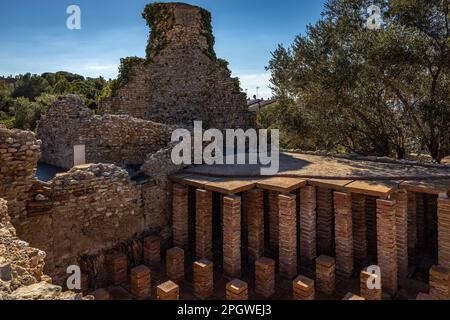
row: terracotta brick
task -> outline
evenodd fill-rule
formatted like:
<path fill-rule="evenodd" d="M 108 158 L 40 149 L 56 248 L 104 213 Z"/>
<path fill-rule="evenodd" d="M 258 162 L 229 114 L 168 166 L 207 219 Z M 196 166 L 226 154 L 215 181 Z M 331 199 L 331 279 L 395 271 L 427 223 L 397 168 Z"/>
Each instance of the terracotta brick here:
<path fill-rule="evenodd" d="M 107 261 L 108 267 L 110 271 L 111 280 L 112 284 L 116 285 L 120 285 L 128 283 L 127 282 L 127 257 L 123 254 L 119 253 L 115 253 L 107 257 Z"/>
<path fill-rule="evenodd" d="M 264 194 L 263 190 L 259 189 L 254 189 L 243 194 L 243 205 L 247 214 L 248 220 L 248 250 L 249 260 L 252 264 L 258 259 L 262 257 L 264 253 Z"/>
<path fill-rule="evenodd" d="M 377 236 L 376 213 L 376 202 L 377 198 L 372 196 L 366 196 L 365 203 L 366 222 L 367 242 L 367 253 L 371 258 L 376 259 L 377 255 Z"/>
<path fill-rule="evenodd" d="M 439 265 L 450 269 L 450 198 L 446 197 L 440 197 L 438 200 L 438 253 Z"/>
<path fill-rule="evenodd" d="M 316 248 L 317 244 L 316 243 L 316 188 L 312 186 L 306 186 L 300 190 L 300 264 L 307 266 L 312 266 L 317 255 Z"/>
<path fill-rule="evenodd" d="M 333 190 L 319 187 L 317 189 L 317 245 L 319 254 L 324 254 L 329 255 L 334 254 L 333 246 L 334 238 L 334 221 L 333 198 Z"/>
<path fill-rule="evenodd" d="M 245 282 L 238 279 L 234 279 L 226 284 L 226 299 L 231 301 L 248 300 L 248 284 Z"/>
<path fill-rule="evenodd" d="M 360 295 L 363 297 L 367 300 L 381 300 L 382 298 L 382 292 L 381 288 L 379 289 L 369 289 L 368 284 L 369 278 L 371 283 L 378 281 L 377 277 L 379 276 L 378 275 L 368 272 L 367 269 L 363 269 L 360 274 Z"/>
<path fill-rule="evenodd" d="M 300 275 L 293 282 L 293 300 L 314 300 L 315 298 L 315 289 L 314 280 L 308 278 L 304 276 Z"/>
<path fill-rule="evenodd" d="M 440 266 L 433 266 L 430 270 L 429 281 L 430 295 L 433 299 L 440 300 L 450 300 L 450 271 L 448 268 Z"/>
<path fill-rule="evenodd" d="M 408 222 L 408 259 L 411 264 L 415 264 L 417 259 L 417 220 L 416 215 L 417 217 L 417 212 L 416 194 L 412 192 L 408 192 Z"/>
<path fill-rule="evenodd" d="M 148 266 L 153 268 L 157 268 L 160 267 L 161 262 L 160 239 L 159 237 L 155 236 L 151 236 L 144 239 L 143 250 L 144 259 L 144 263 Z"/>
<path fill-rule="evenodd" d="M 377 232 L 378 254 L 378 264 L 381 270 L 381 274 L 383 291 L 386 291 L 388 294 L 393 295 L 397 292 L 397 276 L 398 272 L 397 265 L 396 227 L 396 201 L 382 200 L 380 198 L 377 202 Z"/>
<path fill-rule="evenodd" d="M 345 277 L 349 277 L 352 275 L 354 266 L 353 256 L 353 237 L 352 222 L 351 201 L 351 197 L 349 193 L 334 192 L 335 222 L 335 234 L 336 256 L 336 273 L 341 276 Z"/>
<path fill-rule="evenodd" d="M 274 252 L 275 256 L 278 252 L 279 241 L 278 236 L 279 228 L 278 217 L 279 219 L 278 212 L 278 197 L 279 193 L 274 191 L 268 191 L 268 205 L 269 227 L 269 241 L 270 249 Z"/>
<path fill-rule="evenodd" d="M 365 266 L 367 263 L 367 232 L 366 221 L 365 202 L 366 198 L 364 195 L 352 193 L 351 195 L 352 203 L 352 220 L 353 236 L 354 254 L 355 264 L 359 267 Z"/>
<path fill-rule="evenodd" d="M 195 262 L 193 266 L 193 280 L 194 294 L 197 298 L 202 300 L 210 298 L 214 294 L 213 267 L 213 263 L 206 259 L 202 259 L 202 260 Z"/>
<path fill-rule="evenodd" d="M 197 259 L 207 259 L 212 260 L 213 257 L 212 250 L 212 192 L 204 190 L 198 189 L 196 191 L 196 228 L 195 232 L 196 236 L 196 255 Z"/>
<path fill-rule="evenodd" d="M 347 293 L 345 297 L 344 296 L 343 300 L 366 300 L 366 299 L 362 297 L 352 293 Z"/>
<path fill-rule="evenodd" d="M 176 247 L 166 251 L 166 274 L 169 279 L 176 282 L 180 281 L 184 279 L 184 250 L 180 248 Z"/>
<path fill-rule="evenodd" d="M 150 299 L 151 295 L 151 271 L 147 266 L 142 265 L 132 269 L 130 273 L 130 287 L 133 298 L 139 300 Z"/>
<path fill-rule="evenodd" d="M 296 196 L 291 194 L 279 195 L 279 203 L 278 205 L 279 211 L 279 274 L 289 279 L 294 278 L 297 273 L 297 241 L 296 236 L 297 232 L 296 207 Z"/>
<path fill-rule="evenodd" d="M 260 295 L 267 298 L 272 296 L 275 292 L 275 260 L 263 257 L 256 261 L 255 266 L 255 292 Z"/>
<path fill-rule="evenodd" d="M 322 255 L 316 259 L 316 281 L 317 291 L 318 291 L 330 296 L 334 294 L 335 290 L 335 259 L 328 256 Z"/>
<path fill-rule="evenodd" d="M 179 291 L 179 286 L 175 283 L 171 281 L 168 281 L 158 286 L 157 287 L 157 300 L 169 300 L 173 301 L 175 300 L 179 300 L 180 290 Z"/>
<path fill-rule="evenodd" d="M 397 263 L 398 273 L 397 277 L 399 281 L 403 281 L 407 278 L 409 261 L 408 258 L 408 194 L 406 190 L 398 190 L 394 195 L 393 199 L 396 201 L 396 236 L 397 258 Z"/>
<path fill-rule="evenodd" d="M 175 184 L 173 187 L 173 196 L 172 205 L 173 215 L 172 219 L 173 225 L 173 242 L 174 246 L 182 248 L 187 249 L 189 243 L 188 236 L 188 205 L 189 207 L 188 198 L 188 187 L 180 184 Z"/>
<path fill-rule="evenodd" d="M 223 198 L 223 268 L 225 276 L 231 278 L 237 278 L 241 276 L 241 198 L 237 196 L 227 196 Z"/>

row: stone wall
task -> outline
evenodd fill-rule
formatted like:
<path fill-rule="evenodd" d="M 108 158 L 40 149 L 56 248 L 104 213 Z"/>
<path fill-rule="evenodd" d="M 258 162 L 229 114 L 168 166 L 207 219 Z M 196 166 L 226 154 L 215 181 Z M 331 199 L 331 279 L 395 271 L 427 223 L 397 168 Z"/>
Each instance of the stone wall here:
<path fill-rule="evenodd" d="M 86 150 L 86 163 L 111 163 L 119 165 L 141 165 L 148 154 L 159 150 L 168 145 L 173 128 L 165 125 L 125 116 L 106 115 L 102 116 L 96 115 L 90 110 L 84 106 L 82 100 L 74 95 L 62 96 L 49 108 L 38 124 L 37 135 L 42 141 L 42 162 L 67 169 L 73 167 L 73 145 L 85 145 Z"/>
<path fill-rule="evenodd" d="M 40 143 L 32 132 L 28 131 L 14 130 L 10 130 L 0 126 L 0 197 L 8 201 L 11 218 L 15 221 L 26 216 L 25 203 L 28 196 L 28 191 L 33 183 L 36 170 L 36 165 L 40 155 Z"/>
<path fill-rule="evenodd" d="M 238 80 L 231 77 L 225 61 L 216 58 L 213 48 L 214 40 L 211 30 L 210 14 L 206 10 L 193 6 L 178 3 L 150 4 L 143 13 L 152 29 L 146 60 L 138 60 L 131 64 L 123 67 L 126 79 L 120 79 L 121 85 L 112 95 L 103 102 L 101 109 L 103 113 L 118 114 L 127 114 L 135 117 L 163 123 L 187 126 L 192 126 L 194 120 L 203 120 L 205 127 L 222 129 L 240 127 L 254 127 L 254 114 L 247 110 L 246 95 L 240 92 Z M 152 15 L 151 11 L 160 13 Z"/>

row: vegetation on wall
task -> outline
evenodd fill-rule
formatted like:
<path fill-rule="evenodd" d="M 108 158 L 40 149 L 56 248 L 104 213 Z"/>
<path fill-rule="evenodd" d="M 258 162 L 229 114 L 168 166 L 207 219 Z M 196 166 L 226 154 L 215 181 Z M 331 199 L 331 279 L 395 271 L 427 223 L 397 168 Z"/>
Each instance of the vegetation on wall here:
<path fill-rule="evenodd" d="M 118 78 L 111 81 L 110 86 L 111 94 L 114 95 L 118 89 L 128 82 L 133 66 L 145 62 L 145 59 L 137 57 L 129 57 L 125 58 L 122 58 L 120 62 Z"/>

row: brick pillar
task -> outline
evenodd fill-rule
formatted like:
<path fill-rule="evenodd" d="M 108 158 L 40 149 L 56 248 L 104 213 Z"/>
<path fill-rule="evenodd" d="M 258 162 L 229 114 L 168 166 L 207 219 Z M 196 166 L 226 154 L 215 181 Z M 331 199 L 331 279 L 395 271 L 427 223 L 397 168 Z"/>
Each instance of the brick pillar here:
<path fill-rule="evenodd" d="M 314 300 L 315 298 L 315 291 L 314 280 L 308 278 L 300 275 L 293 282 L 293 300 Z"/>
<path fill-rule="evenodd" d="M 440 300 L 450 300 L 450 269 L 440 266 L 434 266 L 430 269 L 429 284 L 430 295 L 433 299 Z"/>
<path fill-rule="evenodd" d="M 203 259 L 202 260 L 195 262 L 193 266 L 193 280 L 194 294 L 196 298 L 203 300 L 210 298 L 213 294 L 214 290 L 213 273 L 213 264 L 210 260 Z"/>
<path fill-rule="evenodd" d="M 329 296 L 333 295 L 335 291 L 335 259 L 331 257 L 322 255 L 316 259 L 316 282 L 317 290 Z"/>
<path fill-rule="evenodd" d="M 416 215 L 417 237 L 417 254 L 418 254 L 417 258 L 420 259 L 424 256 L 423 255 L 425 247 L 425 210 L 424 201 L 425 203 L 424 194 L 422 193 L 416 193 Z"/>
<path fill-rule="evenodd" d="M 346 277 L 351 277 L 354 265 L 353 262 L 353 242 L 352 223 L 351 200 L 351 196 L 347 193 L 335 192 L 334 195 L 335 219 L 335 235 L 336 257 L 336 273 L 341 276 Z"/>
<path fill-rule="evenodd" d="M 370 196 L 366 196 L 365 206 L 366 220 L 367 242 L 367 247 L 368 255 L 372 258 L 376 259 L 377 253 L 377 242 L 376 219 L 376 202 L 377 198 Z"/>
<path fill-rule="evenodd" d="M 408 207 L 407 205 L 408 211 L 408 252 L 409 260 L 411 264 L 415 264 L 417 259 L 416 254 L 417 256 L 417 221 L 416 217 L 417 215 L 417 211 L 416 194 L 412 192 L 407 193 L 408 199 Z"/>
<path fill-rule="evenodd" d="M 450 269 L 450 198 L 442 196 L 438 199 L 438 257 L 439 265 L 444 267 Z"/>
<path fill-rule="evenodd" d="M 146 237 L 144 240 L 143 249 L 144 263 L 148 266 L 152 267 L 153 268 L 159 268 L 161 263 L 160 239 L 160 238 L 156 236 L 149 236 L 151 237 Z"/>
<path fill-rule="evenodd" d="M 234 279 L 226 284 L 226 300 L 233 301 L 241 301 L 248 300 L 248 284 L 245 282 L 238 279 Z"/>
<path fill-rule="evenodd" d="M 334 226 L 333 221 L 333 191 L 330 189 L 318 187 L 317 190 L 317 241 L 319 254 L 333 255 L 333 252 Z"/>
<path fill-rule="evenodd" d="M 370 280 L 370 284 L 375 284 L 373 283 L 379 282 L 378 276 L 377 274 L 373 274 L 367 271 L 367 269 L 363 269 L 360 274 L 360 295 L 366 299 L 367 300 L 381 300 L 382 298 L 382 292 L 381 288 L 379 289 L 369 289 L 368 285 Z"/>
<path fill-rule="evenodd" d="M 188 247 L 189 242 L 188 237 L 188 196 L 189 192 L 188 187 L 180 184 L 175 184 L 173 187 L 173 200 L 172 204 L 173 216 L 173 242 L 174 246 L 182 248 L 186 250 Z"/>
<path fill-rule="evenodd" d="M 225 276 L 231 278 L 239 278 L 241 275 L 241 198 L 237 196 L 227 196 L 223 198 L 223 268 Z"/>
<path fill-rule="evenodd" d="M 278 197 L 279 193 L 274 191 L 268 191 L 268 205 L 269 227 L 269 241 L 270 249 L 274 251 L 275 255 L 278 253 L 278 244 L 279 246 L 278 233 L 279 229 L 278 222 Z"/>
<path fill-rule="evenodd" d="M 248 225 L 248 249 L 249 259 L 250 263 L 253 263 L 264 255 L 264 191 L 260 189 L 254 189 L 243 194 L 243 205 L 247 213 Z"/>
<path fill-rule="evenodd" d="M 130 275 L 130 287 L 133 298 L 137 300 L 141 300 L 150 299 L 151 295 L 151 270 L 147 267 L 142 265 L 132 269 Z"/>
<path fill-rule="evenodd" d="M 114 285 L 119 285 L 126 284 L 127 282 L 127 258 L 124 254 L 118 253 L 108 256 L 107 261 L 109 268 L 110 272 L 111 280 Z"/>
<path fill-rule="evenodd" d="M 306 186 L 300 190 L 300 260 L 302 265 L 308 266 L 312 266 L 317 255 L 316 250 L 316 188 L 311 186 Z"/>
<path fill-rule="evenodd" d="M 408 194 L 406 190 L 399 189 L 394 195 L 394 199 L 396 202 L 396 238 L 397 256 L 398 280 L 401 281 L 406 280 L 408 272 Z"/>
<path fill-rule="evenodd" d="M 175 283 L 171 281 L 168 281 L 158 286 L 157 287 L 157 300 L 169 300 L 173 301 L 175 300 L 179 300 L 179 294 L 180 294 L 179 290 L 179 286 Z"/>
<path fill-rule="evenodd" d="M 275 260 L 264 257 L 256 261 L 255 266 L 255 292 L 263 297 L 268 298 L 272 296 L 275 292 Z"/>
<path fill-rule="evenodd" d="M 196 231 L 195 229 L 196 236 L 196 255 L 197 259 L 205 259 L 213 260 L 212 247 L 212 192 L 206 190 L 196 189 Z"/>
<path fill-rule="evenodd" d="M 184 250 L 180 248 L 176 247 L 166 251 L 166 274 L 169 279 L 176 282 L 184 279 Z"/>
<path fill-rule="evenodd" d="M 366 196 L 359 194 L 353 193 L 351 194 L 352 204 L 352 222 L 353 234 L 354 256 L 355 262 L 358 267 L 364 267 L 367 263 L 367 232 L 366 221 L 365 202 Z"/>
<path fill-rule="evenodd" d="M 381 270 L 382 284 L 384 291 L 393 296 L 397 291 L 397 275 L 398 271 L 397 264 L 396 232 L 396 201 L 383 200 L 379 199 L 377 202 L 377 229 L 378 251 L 378 264 Z"/>
<path fill-rule="evenodd" d="M 278 196 L 279 200 L 278 206 L 279 210 L 279 274 L 289 279 L 293 279 L 297 273 L 297 242 L 296 235 L 297 231 L 296 224 L 296 196 L 291 194 L 287 194 Z"/>

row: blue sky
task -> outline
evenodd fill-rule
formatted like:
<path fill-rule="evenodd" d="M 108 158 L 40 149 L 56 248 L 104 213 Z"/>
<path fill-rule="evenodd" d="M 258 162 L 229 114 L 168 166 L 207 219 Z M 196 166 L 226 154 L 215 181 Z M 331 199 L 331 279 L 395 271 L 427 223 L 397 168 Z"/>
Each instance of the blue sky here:
<path fill-rule="evenodd" d="M 145 56 L 145 49 L 148 36 L 148 28 L 141 16 L 144 6 L 151 0 L 19 0 L 11 1 L 0 1 L 0 75 L 12 75 L 29 72 L 34 73 L 52 72 L 62 70 L 94 77 L 102 75 L 107 78 L 115 78 L 121 56 Z M 251 95 L 255 94 L 258 85 L 260 95 L 267 98 L 272 94 L 268 87 L 270 75 L 264 69 L 270 58 L 270 53 L 281 43 L 287 45 L 291 44 L 295 36 L 305 32 L 307 24 L 318 21 L 325 0 L 188 0 L 184 2 L 204 7 L 212 12 L 214 33 L 216 38 L 216 51 L 219 57 L 227 59 L 234 76 L 240 77 L 242 86 Z M 66 25 L 67 15 L 66 10 L 72 3 L 81 7 L 81 30 L 67 30 Z"/>

